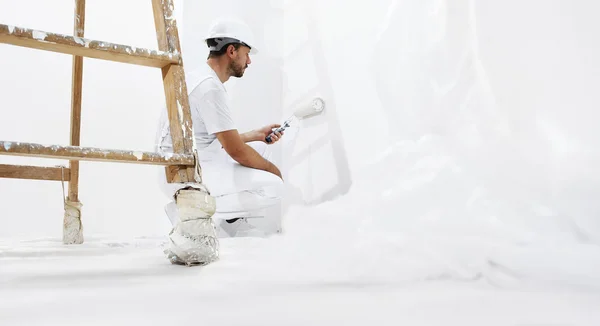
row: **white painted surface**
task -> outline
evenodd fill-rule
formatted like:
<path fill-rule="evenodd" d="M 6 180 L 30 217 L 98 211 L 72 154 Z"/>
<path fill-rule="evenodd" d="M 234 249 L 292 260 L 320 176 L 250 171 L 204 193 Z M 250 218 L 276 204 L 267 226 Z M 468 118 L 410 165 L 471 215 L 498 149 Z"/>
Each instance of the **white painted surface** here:
<path fill-rule="evenodd" d="M 345 197 L 313 207 L 287 209 L 284 236 L 267 239 L 237 239 L 222 241 L 222 261 L 207 268 L 181 269 L 168 265 L 157 246 L 168 230 L 168 221 L 162 214 L 163 197 L 154 188 L 156 170 L 151 167 L 97 163 L 82 164 L 81 186 L 86 244 L 79 247 L 60 247 L 62 208 L 60 184 L 17 180 L 0 180 L 1 204 L 4 208 L 0 221 L 0 303 L 0 324 L 70 323 L 127 324 L 134 318 L 148 325 L 202 320 L 211 324 L 310 325 L 354 324 L 469 325 L 598 325 L 600 318 L 599 203 L 595 196 L 600 191 L 598 119 L 600 72 L 600 29 L 595 15 L 600 4 L 589 1 L 458 1 L 424 0 L 362 2 L 330 1 L 229 1 L 199 5 L 186 1 L 184 50 L 185 67 L 206 56 L 195 43 L 216 12 L 243 13 L 265 42 L 263 56 L 255 57 L 246 77 L 231 84 L 234 102 L 246 127 L 268 123 L 273 115 L 283 119 L 304 88 L 328 80 L 320 91 L 335 106 L 340 133 L 323 126 L 335 126 L 327 116 L 302 127 L 304 138 L 292 152 L 314 151 L 292 169 L 289 181 L 298 188 L 291 198 L 315 199 L 337 181 L 333 139 L 343 144 L 352 176 L 352 189 Z M 163 94 L 157 70 L 85 60 L 82 145 L 145 150 L 151 149 Z M 0 61 L 2 95 L 0 106 L 12 119 L 0 119 L 0 139 L 63 144 L 68 140 L 70 89 L 69 57 L 1 46 L 2 54 L 20 60 Z M 119 12 L 104 10 L 117 2 L 88 4 L 86 37 L 150 48 L 155 47 L 151 8 L 122 2 Z M 57 5 L 39 1 L 39 12 L 1 0 L 0 22 L 69 34 L 72 22 L 70 4 L 47 20 L 42 17 Z M 301 43 L 310 37 L 314 25 L 323 51 L 309 52 Z M 54 308 L 68 299 L 74 305 L 67 316 Z M 0 161 L 54 164 L 35 160 L 0 157 Z M 330 138 L 320 148 L 316 140 L 322 135 Z M 299 10 L 300 5 L 313 6 L 306 15 Z M 105 26 L 103 17 L 111 17 L 112 26 Z M 291 155 L 281 153 L 287 167 Z M 125 35 L 118 35 L 118 27 L 126 27 Z"/>
<path fill-rule="evenodd" d="M 82 130 L 81 135 L 81 146 L 123 149 L 138 151 L 153 151 L 155 131 L 164 100 L 160 70 L 84 58 Z M 71 57 L 64 55 L 5 45 L 0 45 L 3 60 L 0 61 L 2 95 L 0 101 L 3 117 L 0 121 L 0 140 L 69 145 L 69 137 L 71 90 Z M 164 234 L 170 223 L 163 215 L 162 206 L 165 200 L 159 190 L 153 191 L 159 167 L 128 164 L 111 164 L 91 162 L 81 162 L 80 192 L 85 235 L 100 234 L 121 235 Z M 0 203 L 4 208 L 0 220 L 0 236 L 45 237 L 62 237 L 62 191 L 60 183 L 2 179 L 0 183 Z M 99 2 L 87 1 L 85 38 L 152 49 L 158 49 L 151 3 L 110 1 Z M 52 2 L 40 1 L 24 2 L 0 1 L 0 22 L 7 24 L 72 35 L 74 10 L 72 1 Z M 69 164 L 65 161 L 1 156 L 0 162 L 51 166 Z M 30 205 L 30 198 L 36 198 L 35 205 Z M 30 10 L 33 2 L 37 10 Z"/>

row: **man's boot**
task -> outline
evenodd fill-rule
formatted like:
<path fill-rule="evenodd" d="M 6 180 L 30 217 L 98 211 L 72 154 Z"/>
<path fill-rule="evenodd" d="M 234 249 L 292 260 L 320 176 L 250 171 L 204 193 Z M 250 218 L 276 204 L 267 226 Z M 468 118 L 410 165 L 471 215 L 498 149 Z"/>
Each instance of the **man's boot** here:
<path fill-rule="evenodd" d="M 178 214 L 178 220 L 169 235 L 170 243 L 170 247 L 165 252 L 172 263 L 186 265 L 206 265 L 219 259 L 219 244 L 216 231 L 216 227 L 212 218 L 216 208 L 215 199 L 206 192 L 199 189 L 183 189 L 178 191 L 175 197 Z"/>

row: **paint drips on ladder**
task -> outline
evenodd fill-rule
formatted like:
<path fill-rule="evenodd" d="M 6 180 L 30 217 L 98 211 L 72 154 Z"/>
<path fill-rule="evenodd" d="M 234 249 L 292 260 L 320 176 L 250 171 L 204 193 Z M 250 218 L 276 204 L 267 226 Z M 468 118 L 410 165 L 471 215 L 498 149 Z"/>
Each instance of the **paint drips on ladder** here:
<path fill-rule="evenodd" d="M 0 141 L 0 149 L 5 148 L 1 152 L 6 152 L 16 154 L 22 154 L 26 156 L 38 156 L 45 155 L 56 156 L 56 158 L 65 157 L 70 157 L 84 159 L 129 162 L 133 161 L 134 156 L 136 161 L 141 162 L 163 162 L 167 161 L 177 164 L 186 160 L 189 162 L 190 158 L 183 155 L 168 153 L 159 153 L 136 151 L 128 151 L 114 150 L 95 148 L 84 148 L 69 146 L 65 147 L 58 145 L 48 145 L 14 142 Z"/>
<path fill-rule="evenodd" d="M 178 99 L 177 101 L 177 107 L 180 120 L 178 121 L 183 122 L 184 120 L 184 116 L 182 107 Z M 185 139 L 187 134 L 186 130 L 186 126 L 182 123 L 182 130 L 183 138 Z"/>
<path fill-rule="evenodd" d="M 78 37 L 73 37 L 73 38 L 76 43 L 87 47 L 87 44 L 86 43 L 82 38 Z"/>
<path fill-rule="evenodd" d="M 47 36 L 47 34 L 41 31 L 33 30 L 32 33 L 33 38 L 39 40 L 45 40 L 45 39 Z"/>

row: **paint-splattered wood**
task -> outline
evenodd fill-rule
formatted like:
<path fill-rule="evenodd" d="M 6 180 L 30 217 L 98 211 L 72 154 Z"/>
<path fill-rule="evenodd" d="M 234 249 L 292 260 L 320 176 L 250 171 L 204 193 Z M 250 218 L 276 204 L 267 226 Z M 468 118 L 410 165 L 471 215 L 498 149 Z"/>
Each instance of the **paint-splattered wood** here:
<path fill-rule="evenodd" d="M 194 166 L 196 161 L 193 154 L 178 154 L 120 150 L 70 146 L 46 145 L 31 143 L 0 141 L 0 155 L 6 155 L 63 159 L 83 161 L 98 161 L 122 163 L 129 163 L 170 166 L 171 165 L 177 165 Z"/>
<path fill-rule="evenodd" d="M 81 109 L 82 103 L 82 89 L 83 67 L 83 57 L 79 56 L 73 56 L 72 71 L 72 90 L 71 113 L 71 123 L 70 146 L 80 146 Z M 72 202 L 78 202 L 79 170 L 79 161 L 74 160 L 69 162 L 70 172 L 70 181 L 68 185 L 68 199 Z M 75 0 L 74 27 L 74 37 L 84 37 L 85 19 L 85 0 Z"/>
<path fill-rule="evenodd" d="M 14 165 L 8 165 L 0 164 L 0 178 L 26 179 L 33 180 L 66 181 L 70 181 L 70 172 L 69 168 L 49 167 L 28 166 Z"/>
<path fill-rule="evenodd" d="M 0 43 L 8 44 L 36 49 L 112 61 L 145 66 L 162 68 L 174 64 L 179 64 L 180 60 L 179 52 L 169 52 L 145 49 L 95 40 L 87 39 L 75 36 L 71 36 L 0 24 Z"/>
<path fill-rule="evenodd" d="M 183 65 L 182 59 L 178 65 L 170 65 L 162 68 L 162 72 L 166 103 L 174 152 L 179 153 L 193 153 L 193 133 L 191 115 Z M 171 53 L 181 53 L 178 31 L 176 21 L 173 15 L 174 5 L 172 0 L 152 0 L 154 17 L 159 50 Z M 195 168 L 189 168 L 167 167 L 166 172 L 168 182 L 189 182 L 194 181 L 195 172 Z"/>

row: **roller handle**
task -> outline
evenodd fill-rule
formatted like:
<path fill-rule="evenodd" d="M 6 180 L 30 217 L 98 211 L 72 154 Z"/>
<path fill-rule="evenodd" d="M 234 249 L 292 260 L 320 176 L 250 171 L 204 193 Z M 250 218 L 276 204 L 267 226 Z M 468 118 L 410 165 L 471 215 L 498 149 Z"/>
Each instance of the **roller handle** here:
<path fill-rule="evenodd" d="M 284 125 L 284 126 L 273 130 L 273 132 L 265 138 L 265 140 L 267 143 L 271 143 L 272 141 L 272 135 L 276 132 L 281 132 L 285 130 L 287 126 L 287 125 L 288 124 Z"/>

